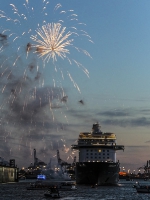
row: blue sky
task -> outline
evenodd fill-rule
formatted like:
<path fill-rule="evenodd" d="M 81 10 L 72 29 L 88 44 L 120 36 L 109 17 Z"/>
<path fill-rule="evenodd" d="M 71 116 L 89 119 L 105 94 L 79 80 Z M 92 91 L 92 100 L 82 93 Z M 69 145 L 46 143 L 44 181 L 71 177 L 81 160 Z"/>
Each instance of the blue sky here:
<path fill-rule="evenodd" d="M 149 158 L 149 146 L 150 138 L 149 134 L 150 118 L 150 95 L 149 91 L 150 79 L 150 11 L 149 13 L 150 3 L 148 0 L 128 0 L 124 1 L 116 0 L 94 0 L 79 1 L 71 0 L 49 1 L 49 4 L 41 0 L 36 3 L 32 0 L 18 2 L 17 0 L 8 0 L 1 4 L 0 32 L 7 34 L 7 41 L 1 41 L 0 45 L 1 77 L 1 142 L 5 141 L 0 149 L 1 154 L 8 158 L 14 157 L 20 166 L 26 164 L 21 158 L 26 155 L 29 163 L 33 160 L 32 149 L 36 148 L 41 160 L 48 162 L 49 158 L 56 154 L 56 148 L 60 147 L 61 154 L 64 159 L 71 159 L 70 154 L 65 148 L 70 148 L 70 145 L 74 143 L 80 131 L 90 131 L 93 123 L 97 121 L 100 123 L 104 132 L 116 132 L 118 144 L 125 145 L 125 152 L 117 152 L 117 157 L 120 161 L 122 166 L 132 170 L 144 165 Z M 69 58 L 77 60 L 89 71 L 89 77 L 75 64 L 70 65 L 66 59 L 63 60 L 59 58 L 54 64 L 51 60 L 43 66 L 42 58 L 38 58 L 36 54 L 32 52 L 27 56 L 25 49 L 28 42 L 32 43 L 30 36 L 36 34 L 35 30 L 45 24 L 44 20 L 48 23 L 55 23 L 59 20 L 63 20 L 62 25 L 66 27 L 66 31 L 70 31 L 72 26 L 77 28 L 78 37 L 70 36 L 74 38 L 73 46 L 79 47 L 89 52 L 92 58 L 86 56 L 81 52 L 76 51 L 71 46 L 68 48 L 70 52 Z M 18 13 L 27 15 L 27 20 L 13 13 L 11 4 L 15 5 Z M 73 79 L 79 86 L 80 92 L 75 88 L 68 75 L 69 72 Z M 2 17 L 2 14 L 12 19 L 16 19 L 20 20 L 20 25 L 11 20 L 6 21 L 6 17 Z M 76 20 L 71 20 L 70 15 L 71 11 L 77 15 Z M 68 97 L 67 102 L 60 101 L 64 94 Z M 7 79 L 7 75 L 12 72 L 13 78 Z M 31 30 L 28 34 L 21 35 L 24 31 Z M 84 30 L 88 33 L 84 35 L 82 35 L 80 30 Z M 56 11 L 55 9 L 56 4 L 62 4 Z M 93 43 L 88 40 L 87 34 L 89 35 Z M 82 99 L 84 101 L 84 105 L 78 102 Z M 20 37 L 14 41 L 15 36 Z M 66 11 L 66 13 L 61 13 L 61 11 Z M 9 35 L 15 33 L 12 37 Z M 43 11 L 44 6 L 47 8 Z M 26 78 L 23 77 L 25 72 Z M 78 24 L 82 22 L 86 24 Z M 14 66 L 12 64 L 17 61 Z"/>

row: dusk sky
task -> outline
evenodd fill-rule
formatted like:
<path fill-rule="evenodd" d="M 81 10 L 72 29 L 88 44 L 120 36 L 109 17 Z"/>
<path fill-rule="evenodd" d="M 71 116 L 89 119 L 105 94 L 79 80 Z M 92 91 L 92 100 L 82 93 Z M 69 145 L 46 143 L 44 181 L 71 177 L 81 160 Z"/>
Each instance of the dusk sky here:
<path fill-rule="evenodd" d="M 74 0 L 50 0 L 49 2 L 44 0 L 10 0 L 4 1 L 0 0 L 1 4 L 0 13 L 0 89 L 1 93 L 0 100 L 0 157 L 4 157 L 6 161 L 14 157 L 19 167 L 28 166 L 33 160 L 33 149 L 36 148 L 38 158 L 47 163 L 51 157 L 55 161 L 56 150 L 59 149 L 61 157 L 69 162 L 72 162 L 73 155 L 70 148 L 76 141 L 80 132 L 90 131 L 94 122 L 100 122 L 102 132 L 112 132 L 116 134 L 117 138 L 117 144 L 125 145 L 125 151 L 117 151 L 117 159 L 125 169 L 136 170 L 140 167 L 145 165 L 150 158 L 149 154 L 150 150 L 150 47 L 150 1 L 146 0 L 84 0 L 80 1 Z M 70 31 L 71 35 L 67 38 L 71 41 L 71 45 L 67 46 L 68 52 L 63 59 L 57 54 L 55 61 L 51 58 L 44 61 L 44 56 L 39 58 L 40 52 L 35 52 L 36 41 L 33 41 L 33 37 L 41 39 L 37 31 L 49 23 L 61 23 L 61 28 L 66 27 L 64 35 Z M 26 48 L 29 43 L 29 49 Z"/>

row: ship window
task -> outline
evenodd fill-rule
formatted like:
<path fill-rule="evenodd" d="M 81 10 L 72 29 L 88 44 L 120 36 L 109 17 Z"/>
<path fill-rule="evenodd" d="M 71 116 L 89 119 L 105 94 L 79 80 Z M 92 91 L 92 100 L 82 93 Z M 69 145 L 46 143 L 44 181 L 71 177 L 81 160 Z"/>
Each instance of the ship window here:
<path fill-rule="evenodd" d="M 88 153 L 87 154 L 88 156 Z"/>
<path fill-rule="evenodd" d="M 93 154 L 92 152 L 91 155 Z"/>
<path fill-rule="evenodd" d="M 105 150 L 102 151 L 105 152 Z"/>
<path fill-rule="evenodd" d="M 105 155 L 105 153 L 102 154 Z"/>
<path fill-rule="evenodd" d="M 105 159 L 105 157 L 102 158 Z"/>
<path fill-rule="evenodd" d="M 109 152 L 109 150 L 106 151 Z"/>
<path fill-rule="evenodd" d="M 106 158 L 109 159 L 109 157 Z"/>
<path fill-rule="evenodd" d="M 98 152 L 101 152 L 101 149 L 99 149 Z"/>
<path fill-rule="evenodd" d="M 86 151 L 88 151 L 87 149 Z"/>
<path fill-rule="evenodd" d="M 109 153 L 106 154 L 109 155 Z"/>
<path fill-rule="evenodd" d="M 97 157 L 94 158 L 97 159 Z"/>

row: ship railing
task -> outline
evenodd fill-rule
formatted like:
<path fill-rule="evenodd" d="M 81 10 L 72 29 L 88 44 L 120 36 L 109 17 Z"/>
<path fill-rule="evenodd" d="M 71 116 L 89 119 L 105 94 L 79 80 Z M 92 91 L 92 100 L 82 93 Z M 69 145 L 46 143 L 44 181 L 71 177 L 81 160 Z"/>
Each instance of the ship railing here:
<path fill-rule="evenodd" d="M 95 138 L 100 139 L 100 138 L 103 139 L 107 139 L 105 138 L 110 139 L 116 139 L 116 136 L 112 136 L 108 135 L 110 136 L 106 135 L 108 136 L 104 135 L 100 135 L 94 134 L 96 135 L 92 134 L 94 135 L 79 135 L 79 139 L 90 138 L 92 138 L 97 139 Z"/>

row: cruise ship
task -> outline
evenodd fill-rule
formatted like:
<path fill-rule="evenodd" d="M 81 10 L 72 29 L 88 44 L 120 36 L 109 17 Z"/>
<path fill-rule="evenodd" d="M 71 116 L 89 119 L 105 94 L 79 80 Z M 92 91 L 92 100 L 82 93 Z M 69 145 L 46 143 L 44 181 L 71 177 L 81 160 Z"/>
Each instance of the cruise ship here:
<path fill-rule="evenodd" d="M 74 145 L 71 145 L 72 150 L 78 150 L 79 154 L 79 156 L 78 154 L 79 160 L 76 164 L 75 171 L 76 183 L 79 184 L 88 184 L 109 185 L 115 185 L 118 183 L 119 179 L 119 175 L 120 165 L 119 161 L 116 161 L 116 151 L 119 150 L 124 150 L 124 146 L 122 145 L 117 145 L 116 142 L 116 135 L 113 133 L 108 132 L 104 133 L 99 129 L 101 128 L 99 124 L 100 123 L 94 123 L 91 132 L 81 132 L 79 135 L 78 141 L 77 145 L 73 144 Z"/>

